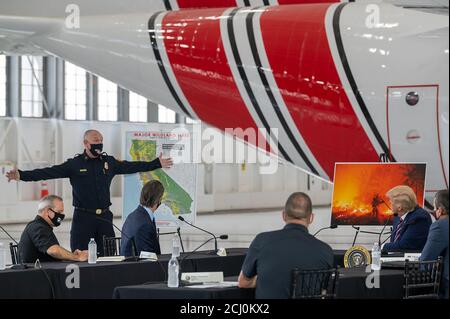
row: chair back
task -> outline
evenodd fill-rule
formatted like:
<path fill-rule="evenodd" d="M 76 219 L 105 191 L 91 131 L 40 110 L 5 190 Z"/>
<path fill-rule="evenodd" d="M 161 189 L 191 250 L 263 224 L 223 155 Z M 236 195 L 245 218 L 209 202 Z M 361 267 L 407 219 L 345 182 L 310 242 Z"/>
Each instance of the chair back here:
<path fill-rule="evenodd" d="M 10 252 L 12 264 L 15 265 L 20 264 L 20 259 L 18 249 L 18 245 L 16 244 L 10 243 Z"/>
<path fill-rule="evenodd" d="M 339 278 L 339 269 L 319 270 L 300 270 L 296 268 L 291 271 L 291 299 L 334 299 L 336 295 L 336 291 Z"/>
<path fill-rule="evenodd" d="M 121 237 L 109 237 L 103 236 L 103 240 L 104 254 L 105 257 L 110 256 L 118 256 L 120 255 L 121 247 Z"/>
<path fill-rule="evenodd" d="M 406 259 L 404 271 L 404 299 L 439 299 L 439 290 L 441 282 L 442 268 L 443 261 L 441 256 L 439 259 L 434 261 L 421 261 L 411 262 Z"/>

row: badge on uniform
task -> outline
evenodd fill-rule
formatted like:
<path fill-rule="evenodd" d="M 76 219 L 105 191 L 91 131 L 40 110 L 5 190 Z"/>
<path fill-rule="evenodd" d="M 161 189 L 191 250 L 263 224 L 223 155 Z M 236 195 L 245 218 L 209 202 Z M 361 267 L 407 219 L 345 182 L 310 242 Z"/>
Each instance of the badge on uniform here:
<path fill-rule="evenodd" d="M 106 170 L 110 169 L 109 168 L 108 162 L 105 162 L 104 165 L 104 169 Z"/>
<path fill-rule="evenodd" d="M 81 169 L 78 171 L 83 172 L 87 172 L 87 169 Z"/>

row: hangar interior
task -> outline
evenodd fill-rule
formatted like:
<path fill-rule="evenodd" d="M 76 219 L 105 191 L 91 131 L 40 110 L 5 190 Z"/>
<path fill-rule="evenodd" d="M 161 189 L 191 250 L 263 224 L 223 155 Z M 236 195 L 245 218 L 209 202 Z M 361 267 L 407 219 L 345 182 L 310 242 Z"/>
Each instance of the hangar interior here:
<path fill-rule="evenodd" d="M 156 104 L 105 79 L 96 76 L 62 59 L 50 56 L 10 56 L 0 55 L 0 169 L 2 176 L 11 165 L 24 169 L 40 168 L 59 163 L 83 151 L 82 136 L 85 130 L 96 127 L 105 137 L 105 151 L 119 158 L 125 158 L 122 138 L 124 132 L 146 130 L 146 123 L 184 123 L 206 126 Z M 197 216 L 196 224 L 216 234 L 228 234 L 230 239 L 218 242 L 220 247 L 247 247 L 259 232 L 280 229 L 284 225 L 281 216 L 282 207 L 290 193 L 297 191 L 307 192 L 311 196 L 314 207 L 315 220 L 310 229 L 311 233 L 330 225 L 331 216 L 332 184 L 311 176 L 288 164 L 280 163 L 276 174 L 260 175 L 257 164 L 209 164 L 199 163 L 198 167 Z M 55 231 L 63 247 L 69 247 L 69 235 L 72 211 L 71 204 L 71 188 L 68 179 L 28 183 L 9 182 L 1 177 L 0 222 L 15 239 L 19 239 L 23 228 L 36 214 L 38 201 L 43 189 L 65 198 L 67 217 L 62 226 Z M 337 229 L 321 231 L 318 237 L 331 245 L 335 249 L 347 249 L 356 231 L 347 225 Z M 122 226 L 123 176 L 116 176 L 111 187 L 114 221 L 118 228 Z M 186 249 L 191 250 L 207 239 L 208 235 L 188 227 L 182 227 L 182 236 Z M 373 235 L 360 234 L 357 242 L 370 247 L 376 239 Z M 162 253 L 169 253 L 171 249 L 171 236 L 161 236 Z M 11 240 L 1 231 L 0 241 L 8 245 Z"/>

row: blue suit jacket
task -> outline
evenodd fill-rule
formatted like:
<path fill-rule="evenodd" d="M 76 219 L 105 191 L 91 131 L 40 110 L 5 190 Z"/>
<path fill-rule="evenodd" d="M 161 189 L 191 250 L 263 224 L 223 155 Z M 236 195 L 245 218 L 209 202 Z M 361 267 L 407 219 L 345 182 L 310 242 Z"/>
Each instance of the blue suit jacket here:
<path fill-rule="evenodd" d="M 427 241 L 421 255 L 420 260 L 427 261 L 437 260 L 439 256 L 442 256 L 444 261 L 443 278 L 442 286 L 445 290 L 446 296 L 448 297 L 449 269 L 449 218 L 442 218 L 431 225 Z"/>
<path fill-rule="evenodd" d="M 401 231 L 400 240 L 394 242 L 396 231 L 400 221 L 400 217 L 396 217 L 394 220 L 393 230 L 391 236 L 391 242 L 384 245 L 383 251 L 421 251 L 425 245 L 427 238 L 430 226 L 432 222 L 430 214 L 418 206 L 414 211 L 410 212 L 406 217 Z"/>
<path fill-rule="evenodd" d="M 121 255 L 128 257 L 133 255 L 132 252 L 132 242 L 129 238 L 134 239 L 137 251 L 135 255 L 139 256 L 141 251 L 152 252 L 157 254 L 161 254 L 156 225 L 152 221 L 148 213 L 140 204 L 137 209 L 128 216 L 123 226 L 122 231 L 126 236 L 122 236 Z"/>

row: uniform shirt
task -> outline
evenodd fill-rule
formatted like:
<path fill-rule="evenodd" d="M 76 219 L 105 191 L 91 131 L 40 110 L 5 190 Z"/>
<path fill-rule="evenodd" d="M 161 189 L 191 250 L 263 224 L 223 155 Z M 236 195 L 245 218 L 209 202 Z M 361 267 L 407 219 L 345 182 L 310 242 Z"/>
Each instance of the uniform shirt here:
<path fill-rule="evenodd" d="M 136 161 L 137 162 L 120 161 L 111 156 L 104 154 L 96 158 L 90 158 L 84 153 L 66 161 L 65 163 L 47 168 L 31 170 L 31 171 L 19 171 L 21 181 L 36 181 L 61 178 L 69 178 L 73 191 L 73 206 L 88 209 L 104 209 L 111 206 L 110 195 L 110 185 L 115 175 L 124 174 L 131 174 L 141 172 L 149 171 L 162 167 L 158 158 L 150 162 Z"/>
<path fill-rule="evenodd" d="M 38 258 L 41 262 L 50 261 L 55 261 L 57 260 L 47 254 L 47 250 L 54 245 L 60 245 L 53 231 L 53 229 L 41 216 L 37 216 L 33 221 L 27 224 L 21 236 L 18 249 L 19 249 L 19 254 L 23 263 L 34 263 Z"/>
<path fill-rule="evenodd" d="M 286 299 L 290 297 L 291 277 L 291 271 L 295 268 L 302 270 L 311 270 L 328 269 L 333 268 L 334 258 L 331 247 L 310 235 L 306 227 L 302 225 L 294 224 L 288 224 L 281 230 L 262 233 L 256 236 L 250 246 L 242 268 L 243 273 L 247 278 L 251 278 L 257 275 L 256 290 L 256 298 L 261 299 Z"/>

